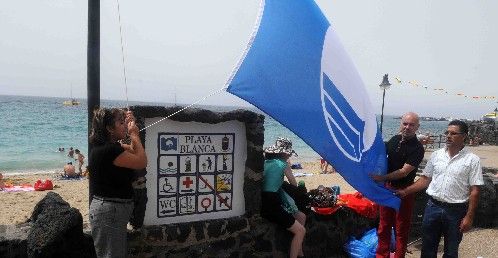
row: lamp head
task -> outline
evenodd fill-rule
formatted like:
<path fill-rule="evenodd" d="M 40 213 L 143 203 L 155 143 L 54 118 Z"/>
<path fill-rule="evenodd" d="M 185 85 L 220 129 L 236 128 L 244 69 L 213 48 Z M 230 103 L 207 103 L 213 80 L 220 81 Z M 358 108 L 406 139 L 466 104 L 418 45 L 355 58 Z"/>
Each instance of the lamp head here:
<path fill-rule="evenodd" d="M 383 80 L 381 84 L 379 85 L 381 89 L 385 89 L 384 90 L 389 88 L 391 85 L 391 84 L 388 79 L 388 74 L 386 74 L 383 76 Z"/>

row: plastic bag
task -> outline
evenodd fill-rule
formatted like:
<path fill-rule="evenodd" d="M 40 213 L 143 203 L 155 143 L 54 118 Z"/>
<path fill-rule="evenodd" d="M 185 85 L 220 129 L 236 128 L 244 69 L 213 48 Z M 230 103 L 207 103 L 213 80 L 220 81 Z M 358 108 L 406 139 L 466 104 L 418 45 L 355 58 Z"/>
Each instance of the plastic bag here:
<path fill-rule="evenodd" d="M 362 258 L 375 257 L 376 247 L 377 249 L 378 240 L 376 232 L 376 228 L 373 228 L 365 233 L 359 240 L 353 237 L 346 243 L 344 247 L 346 252 L 348 253 L 350 257 L 357 258 Z"/>
<path fill-rule="evenodd" d="M 374 228 L 365 233 L 361 238 L 360 241 L 364 243 L 365 243 L 366 248 L 368 248 L 369 252 L 374 254 L 374 257 L 377 248 L 378 242 L 377 230 L 378 229 Z"/>
<path fill-rule="evenodd" d="M 346 243 L 344 247 L 347 253 L 352 257 L 375 257 L 376 251 L 378 244 L 377 228 L 373 228 L 364 233 L 364 235 L 358 240 L 353 237 Z M 393 229 L 391 235 L 390 251 L 394 253 L 395 247 L 395 234 Z"/>
<path fill-rule="evenodd" d="M 372 252 L 365 243 L 352 237 L 345 245 L 345 250 L 349 255 L 349 257 L 356 258 L 366 258 L 375 257 L 375 250 Z"/>

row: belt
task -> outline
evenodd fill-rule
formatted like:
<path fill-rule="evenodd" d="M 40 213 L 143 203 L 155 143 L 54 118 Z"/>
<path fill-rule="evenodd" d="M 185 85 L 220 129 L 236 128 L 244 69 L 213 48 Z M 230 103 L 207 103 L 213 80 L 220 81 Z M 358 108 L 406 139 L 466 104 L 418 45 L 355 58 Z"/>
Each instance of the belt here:
<path fill-rule="evenodd" d="M 139 178 L 132 182 L 132 187 L 135 189 L 145 189 L 146 187 L 145 183 L 146 181 L 145 177 L 139 177 Z"/>
<path fill-rule="evenodd" d="M 461 203 L 450 203 L 444 202 L 437 200 L 431 196 L 429 198 L 432 202 L 438 206 L 444 207 L 455 208 L 462 208 L 467 206 L 468 204 L 467 202 Z"/>
<path fill-rule="evenodd" d="M 93 199 L 98 200 L 103 202 L 118 203 L 125 204 L 132 203 L 133 201 L 132 199 L 128 199 L 114 198 L 105 197 L 97 196 L 93 196 Z"/>

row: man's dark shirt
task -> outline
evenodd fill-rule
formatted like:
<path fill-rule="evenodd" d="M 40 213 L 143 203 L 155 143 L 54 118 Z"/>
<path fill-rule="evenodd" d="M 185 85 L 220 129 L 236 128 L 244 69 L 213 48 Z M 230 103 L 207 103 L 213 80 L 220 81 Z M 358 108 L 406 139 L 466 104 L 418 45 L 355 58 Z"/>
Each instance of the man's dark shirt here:
<path fill-rule="evenodd" d="M 388 156 L 388 168 L 387 173 L 391 173 L 403 167 L 405 163 L 415 167 L 406 177 L 396 180 L 390 181 L 391 185 L 395 187 L 405 187 L 413 183 L 415 178 L 418 167 L 422 160 L 424 156 L 424 149 L 422 145 L 419 141 L 416 136 L 414 136 L 404 142 L 400 143 L 402 136 L 400 135 L 395 135 L 386 143 L 386 147 Z"/>

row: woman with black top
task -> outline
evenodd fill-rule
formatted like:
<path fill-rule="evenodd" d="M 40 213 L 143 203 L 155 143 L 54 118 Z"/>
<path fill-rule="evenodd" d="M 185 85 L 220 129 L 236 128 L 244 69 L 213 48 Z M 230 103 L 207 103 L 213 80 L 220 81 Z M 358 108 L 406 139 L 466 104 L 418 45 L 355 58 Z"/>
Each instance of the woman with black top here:
<path fill-rule="evenodd" d="M 90 141 L 92 148 L 89 158 L 89 165 L 90 177 L 89 184 L 93 194 L 89 212 L 90 222 L 97 257 L 127 257 L 127 224 L 133 209 L 133 195 L 132 180 L 134 176 L 134 170 L 146 168 L 147 158 L 139 136 L 139 130 L 135 123 L 135 119 L 131 111 L 125 111 L 118 109 L 100 108 L 94 111 Z M 119 142 L 127 137 L 127 132 L 131 140 L 130 146 Z"/>

